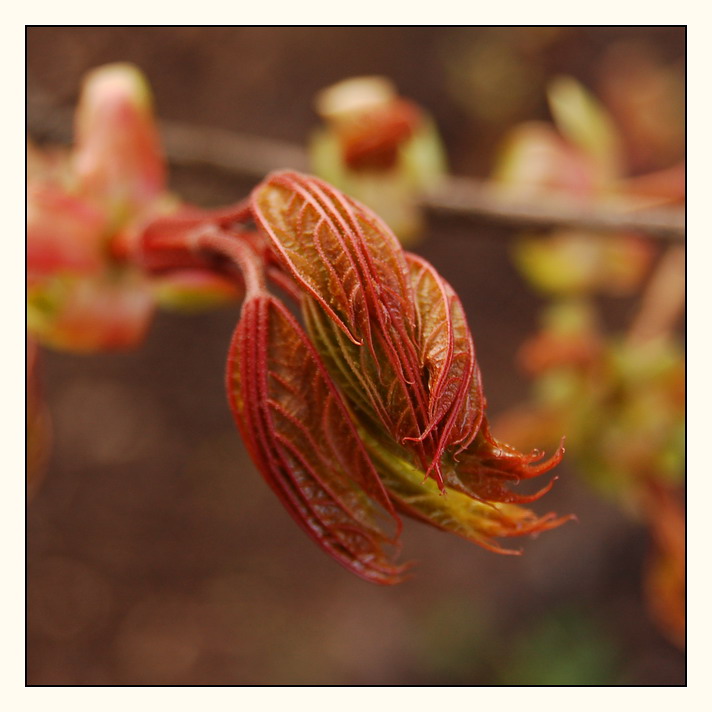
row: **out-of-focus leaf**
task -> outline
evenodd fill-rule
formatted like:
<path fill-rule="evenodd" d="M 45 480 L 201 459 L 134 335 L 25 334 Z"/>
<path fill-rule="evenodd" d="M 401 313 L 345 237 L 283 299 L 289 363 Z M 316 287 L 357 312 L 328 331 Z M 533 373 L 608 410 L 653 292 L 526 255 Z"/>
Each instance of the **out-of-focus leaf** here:
<path fill-rule="evenodd" d="M 526 197 L 544 193 L 559 192 L 571 194 L 582 198 L 591 196 L 595 189 L 588 164 L 582 160 L 581 155 L 562 139 L 551 126 L 538 122 L 526 122 L 513 129 L 508 135 L 498 154 L 492 176 L 494 186 L 505 191 Z"/>
<path fill-rule="evenodd" d="M 135 274 L 128 272 L 119 272 L 106 277 L 55 277 L 28 288 L 27 325 L 29 332 L 45 344 L 55 348 L 83 352 L 129 348 L 136 346 L 143 338 L 154 311 L 154 302 L 148 283 Z"/>
<path fill-rule="evenodd" d="M 395 99 L 385 104 L 364 112 L 354 120 L 342 122 L 338 130 L 344 162 L 353 170 L 386 170 L 394 168 L 397 162 L 400 146 L 411 138 L 414 133 L 419 127 L 421 116 L 417 107 L 410 102 L 400 99 Z"/>
<path fill-rule="evenodd" d="M 596 366 L 604 350 L 604 343 L 595 313 L 586 299 L 570 298 L 561 300 L 546 307 L 539 318 L 543 324 L 541 330 L 523 344 L 518 355 L 519 362 L 524 370 L 532 374 L 540 374 L 559 367 L 573 367 L 585 371 Z"/>
<path fill-rule="evenodd" d="M 560 76 L 550 84 L 548 92 L 549 103 L 556 125 L 564 136 L 582 151 L 592 164 L 596 178 L 596 184 L 601 187 L 608 185 L 622 173 L 622 143 L 614 123 L 601 103 L 575 79 L 568 76 Z"/>
<path fill-rule="evenodd" d="M 677 496 L 668 488 L 651 483 L 645 500 L 646 508 L 646 515 L 652 530 L 654 542 L 654 550 L 647 564 L 644 581 L 646 601 L 652 616 L 669 639 L 680 648 L 685 647 L 686 619 L 685 543 L 685 513 L 682 498 Z"/>
<path fill-rule="evenodd" d="M 119 221 L 127 215 L 144 209 L 158 198 L 165 189 L 165 167 L 159 139 L 153 116 L 151 93 L 147 81 L 137 68 L 129 64 L 114 64 L 101 67 L 89 73 L 85 79 L 76 116 L 76 145 L 73 155 L 74 166 L 79 192 L 109 208 L 112 220 Z"/>
<path fill-rule="evenodd" d="M 106 218 L 100 210 L 84 199 L 70 195 L 60 188 L 51 184 L 38 183 L 29 186 L 27 198 L 27 274 L 30 284 L 46 276 L 59 273 L 95 275 L 103 269 L 107 247 L 106 243 L 108 236 Z"/>
<path fill-rule="evenodd" d="M 442 184 L 447 172 L 447 157 L 435 123 L 428 115 L 423 115 L 418 128 L 407 143 L 400 148 L 399 159 L 403 181 L 414 191 L 419 192 L 426 190 L 432 190 Z M 395 233 L 400 236 L 399 231 L 393 227 Z"/>
<path fill-rule="evenodd" d="M 324 123 L 313 135 L 309 145 L 310 161 L 315 173 L 371 208 L 387 223 L 404 244 L 412 244 L 423 226 L 416 198 L 424 191 L 435 188 L 442 180 L 446 171 L 445 154 L 434 123 L 420 107 L 398 96 L 394 86 L 383 77 L 354 77 L 322 90 L 316 97 L 316 108 Z"/>
<path fill-rule="evenodd" d="M 152 278 L 151 282 L 154 294 L 160 306 L 189 312 L 212 308 L 235 301 L 243 296 L 242 290 L 237 287 L 235 280 L 203 270 L 194 269 L 175 270 L 169 274 Z"/>
<path fill-rule="evenodd" d="M 583 303 L 567 302 L 548 308 L 542 331 L 524 345 L 521 354 L 523 365 L 537 376 L 532 404 L 516 411 L 498 422 L 509 438 L 519 444 L 533 444 L 533 433 L 539 432 L 545 444 L 565 433 L 569 452 L 591 484 L 634 512 L 640 511 L 641 485 L 644 477 L 669 485 L 681 484 L 684 474 L 684 445 L 685 423 L 684 400 L 684 365 L 679 348 L 671 338 L 638 343 L 628 340 L 606 342 Z M 533 431 L 528 435 L 524 432 L 528 426 Z"/>
<path fill-rule="evenodd" d="M 617 295 L 625 295 L 638 288 L 648 269 L 655 251 L 641 239 L 630 235 L 594 235 L 587 233 L 571 231 L 558 231 L 549 237 L 521 239 L 514 248 L 514 258 L 519 268 L 535 288 L 543 292 L 558 295 L 583 294 L 594 291 Z"/>
<path fill-rule="evenodd" d="M 149 86 L 138 68 L 125 64 L 112 64 L 95 69 L 85 78 L 75 118 L 75 146 L 67 153 L 44 152 L 28 144 L 27 280 L 28 284 L 28 329 L 43 345 L 82 352 L 131 347 L 140 342 L 155 308 L 150 284 L 130 263 L 135 253 L 142 223 L 147 219 L 176 210 L 180 203 L 165 191 L 165 168 L 153 114 Z M 208 299 L 216 296 L 216 284 L 210 283 Z M 191 292 L 194 302 L 198 297 L 194 279 Z"/>
<path fill-rule="evenodd" d="M 598 68 L 598 93 L 613 117 L 626 143 L 626 152 L 635 173 L 665 168 L 684 156 L 686 137 L 685 64 L 681 57 L 670 63 L 657 46 L 636 40 L 615 42 L 603 53 Z"/>
<path fill-rule="evenodd" d="M 619 184 L 620 192 L 635 198 L 646 197 L 646 204 L 653 205 L 678 203 L 684 203 L 686 194 L 686 162 L 680 162 L 668 168 L 645 174 L 624 179 Z"/>
<path fill-rule="evenodd" d="M 385 549 L 395 545 L 400 526 L 389 498 L 353 425 L 339 394 L 307 337 L 280 301 L 266 295 L 257 295 L 246 302 L 230 350 L 227 378 L 229 399 L 238 425 L 253 458 L 265 479 L 295 520 L 318 545 L 344 566 L 364 579 L 381 584 L 393 584 L 401 580 L 405 568 L 393 564 Z M 387 535 L 384 525 L 396 530 Z"/>
<path fill-rule="evenodd" d="M 422 229 L 422 221 L 413 188 L 408 180 L 401 173 L 385 172 L 351 172 L 341 158 L 338 138 L 329 132 L 320 130 L 314 133 L 309 144 L 310 162 L 313 172 L 368 206 L 386 222 L 404 245 L 413 245 Z"/>

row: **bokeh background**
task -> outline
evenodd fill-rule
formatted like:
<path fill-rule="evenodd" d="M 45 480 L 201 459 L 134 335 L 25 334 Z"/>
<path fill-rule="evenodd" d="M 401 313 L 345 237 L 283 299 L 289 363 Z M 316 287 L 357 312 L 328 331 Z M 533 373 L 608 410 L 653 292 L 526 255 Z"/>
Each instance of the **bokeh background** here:
<path fill-rule="evenodd" d="M 418 561 L 413 579 L 395 588 L 380 588 L 361 581 L 324 556 L 296 527 L 251 465 L 232 421 L 223 393 L 224 360 L 239 306 L 198 315 L 159 314 L 143 346 L 130 353 L 81 356 L 42 351 L 40 365 L 42 388 L 53 422 L 53 447 L 41 488 L 28 506 L 27 676 L 29 684 L 636 684 L 677 685 L 685 681 L 685 656 L 649 618 L 641 582 L 651 546 L 647 528 L 563 463 L 557 485 L 537 511 L 576 512 L 579 522 L 526 542 L 523 557 L 501 557 L 415 522 L 406 522 L 403 555 Z M 75 105 L 82 75 L 92 67 L 112 61 L 134 61 L 150 78 L 160 118 L 304 144 L 317 122 L 313 104 L 315 92 L 345 77 L 366 74 L 388 75 L 403 94 L 427 109 L 439 127 L 453 174 L 486 177 L 492 169 L 497 147 L 511 127 L 528 119 L 548 119 L 545 86 L 556 74 L 569 74 L 594 91 L 641 54 L 666 67 L 684 98 L 684 28 L 269 28 L 46 28 L 27 29 L 28 86 L 64 109 Z M 428 223 L 427 238 L 414 249 L 431 261 L 461 295 L 471 323 L 493 420 L 524 399 L 530 385 L 516 365 L 515 352 L 534 330 L 541 302 L 511 263 L 511 227 L 439 218 Z M 187 199 L 207 206 L 233 202 L 248 192 L 250 183 L 209 168 L 172 170 L 170 187 Z M 659 120 L 670 131 L 653 149 L 630 147 L 633 173 L 664 168 L 685 154 L 680 105 Z M 601 306 L 610 325 L 626 325 L 635 309 L 635 297 L 602 299 Z"/>

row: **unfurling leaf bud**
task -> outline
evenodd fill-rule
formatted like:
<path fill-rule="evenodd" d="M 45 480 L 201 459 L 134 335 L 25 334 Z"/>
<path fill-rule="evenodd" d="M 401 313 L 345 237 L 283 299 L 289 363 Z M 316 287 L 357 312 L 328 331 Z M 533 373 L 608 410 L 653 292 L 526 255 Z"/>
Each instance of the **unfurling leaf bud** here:
<path fill-rule="evenodd" d="M 252 194 L 252 212 L 257 225 L 264 233 L 277 260 L 302 292 L 301 302 L 307 332 L 317 355 L 341 396 L 351 419 L 395 505 L 402 511 L 498 551 L 503 551 L 491 537 L 523 535 L 555 527 L 570 518 L 540 517 L 515 505 L 537 499 L 550 489 L 553 481 L 533 495 L 516 495 L 507 486 L 548 471 L 562 459 L 563 447 L 545 463 L 536 451 L 527 456 L 498 441 L 489 433 L 480 376 L 472 338 L 457 294 L 424 259 L 404 252 L 390 230 L 369 210 L 318 179 L 290 172 L 271 174 Z M 255 391 L 251 397 L 265 402 L 265 394 Z M 262 459 L 270 449 L 262 438 Z M 264 336 L 268 330 L 263 326 L 253 331 Z M 244 316 L 238 331 L 244 332 Z M 284 366 L 295 368 L 293 359 Z"/>
<path fill-rule="evenodd" d="M 165 192 L 165 172 L 145 81 L 129 65 L 114 65 L 94 71 L 85 82 L 76 121 L 77 144 L 60 166 L 31 153 L 28 186 L 28 327 L 45 345 L 82 351 L 121 348 L 140 342 L 157 303 L 190 308 L 245 296 L 228 359 L 227 390 L 236 423 L 261 474 L 296 521 L 321 548 L 354 573 L 377 584 L 395 584 L 403 579 L 408 566 L 395 563 L 401 527 L 398 511 L 497 551 L 507 553 L 494 539 L 534 533 L 556 527 L 570 517 L 538 516 L 518 505 L 540 498 L 552 483 L 531 495 L 518 495 L 508 487 L 548 471 L 561 460 L 563 449 L 543 463 L 537 450 L 526 456 L 491 436 L 475 348 L 461 302 L 450 285 L 424 259 L 405 252 L 392 231 L 375 213 L 319 179 L 288 171 L 274 173 L 257 186 L 249 199 L 224 209 L 204 210 L 181 205 Z M 395 160 L 396 182 L 412 188 L 407 167 L 428 142 L 425 117 L 417 109 L 388 95 L 374 111 L 376 135 L 350 115 L 333 117 L 346 139 L 346 157 L 354 171 L 385 170 Z M 301 307 L 304 326 L 267 287 L 274 284 Z"/>

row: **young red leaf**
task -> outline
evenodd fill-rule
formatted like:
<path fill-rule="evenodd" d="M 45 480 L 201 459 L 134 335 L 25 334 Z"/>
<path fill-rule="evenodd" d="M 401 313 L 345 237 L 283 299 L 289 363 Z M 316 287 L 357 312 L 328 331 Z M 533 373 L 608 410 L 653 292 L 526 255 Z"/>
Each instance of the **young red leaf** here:
<path fill-rule="evenodd" d="M 260 292 L 246 302 L 231 345 L 227 373 L 228 394 L 237 423 L 253 459 L 268 483 L 297 522 L 319 546 L 344 566 L 364 579 L 381 584 L 392 584 L 401 581 L 405 567 L 393 564 L 385 550 L 397 542 L 400 524 L 389 498 L 352 423 L 339 394 L 302 329 L 280 301 Z M 383 529 L 389 522 L 394 531 L 390 536 Z"/>
<path fill-rule="evenodd" d="M 496 542 L 495 538 L 531 535 L 557 527 L 569 520 L 571 516 L 557 517 L 552 512 L 540 517 L 533 512 L 509 502 L 499 503 L 480 501 L 467 493 L 449 489 L 445 496 L 440 492 L 433 480 L 424 480 L 424 473 L 410 462 L 405 451 L 399 452 L 384 446 L 382 442 L 365 432 L 361 431 L 363 439 L 396 506 L 402 513 L 442 530 L 455 534 L 492 551 L 505 554 L 521 554 L 520 550 L 505 549 Z"/>
<path fill-rule="evenodd" d="M 395 319 L 405 325 L 411 324 L 414 316 L 408 269 L 402 250 L 394 235 L 371 211 L 351 200 L 329 185 L 315 178 L 292 172 L 279 172 L 271 175 L 252 192 L 254 219 L 270 238 L 273 247 L 287 268 L 346 334 L 358 345 L 368 340 L 374 323 Z"/>
<path fill-rule="evenodd" d="M 520 503 L 535 501 L 551 489 L 554 480 L 533 495 L 519 495 L 510 491 L 507 485 L 538 476 L 547 472 L 560 463 L 564 453 L 563 445 L 547 460 L 542 461 L 543 453 L 536 450 L 528 454 L 521 453 L 510 445 L 497 441 L 492 435 L 485 417 L 475 440 L 459 458 L 457 466 L 449 471 L 447 481 L 448 486 L 482 501 Z"/>
<path fill-rule="evenodd" d="M 484 414 L 484 400 L 474 346 L 461 303 L 451 286 L 444 280 L 428 262 L 414 254 L 407 254 L 415 295 L 417 319 L 417 342 L 420 348 L 422 377 L 428 388 L 428 424 L 421 438 L 432 432 L 431 456 L 437 465 L 446 448 L 456 446 L 466 448 L 478 432 Z"/>
<path fill-rule="evenodd" d="M 368 404 L 363 404 L 367 415 L 377 417 L 397 441 L 418 440 L 427 423 L 427 394 L 423 383 L 414 332 L 416 315 L 408 265 L 397 239 L 374 214 L 318 179 L 289 172 L 270 175 L 253 193 L 253 209 L 256 221 L 270 238 L 272 247 L 282 263 L 318 309 L 306 307 L 312 336 L 320 329 L 322 339 L 330 343 L 352 373 L 349 380 L 357 382 Z"/>
<path fill-rule="evenodd" d="M 416 417 L 407 384 L 399 376 L 387 356 L 381 335 L 375 339 L 372 351 L 367 348 L 353 344 L 329 318 L 313 299 L 305 297 L 302 303 L 308 333 L 338 386 L 344 394 L 359 420 L 377 424 L 378 428 L 386 431 L 396 442 L 413 441 L 414 449 L 422 451 L 424 460 L 424 449 L 417 439 L 420 432 L 422 419 Z"/>

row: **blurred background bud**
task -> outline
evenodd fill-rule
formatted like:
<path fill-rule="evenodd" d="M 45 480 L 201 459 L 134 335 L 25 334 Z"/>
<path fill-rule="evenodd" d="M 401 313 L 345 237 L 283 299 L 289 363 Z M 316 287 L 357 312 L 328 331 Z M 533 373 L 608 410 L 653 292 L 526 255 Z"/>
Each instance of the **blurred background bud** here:
<path fill-rule="evenodd" d="M 148 219 L 176 211 L 181 203 L 166 190 L 166 171 L 147 81 L 136 67 L 121 62 L 92 70 L 84 80 L 75 119 L 75 144 L 69 152 L 28 146 L 27 235 L 28 329 L 42 344 L 58 349 L 82 352 L 134 348 L 144 337 L 158 302 L 164 307 L 193 310 L 222 304 L 239 297 L 239 292 L 223 278 L 194 270 L 173 276 L 146 277 L 130 264 L 140 230 Z"/>
<path fill-rule="evenodd" d="M 149 284 L 137 273 L 126 271 L 97 277 L 56 276 L 28 289 L 27 316 L 27 328 L 42 344 L 52 348 L 82 352 L 128 348 L 133 347 L 143 339 L 154 311 L 154 303 Z"/>
<path fill-rule="evenodd" d="M 137 68 L 128 64 L 115 64 L 98 68 L 89 73 L 84 81 L 75 119 L 75 147 L 73 153 L 73 167 L 78 191 L 106 208 L 113 223 L 122 223 L 151 206 L 165 190 L 166 172 L 159 137 L 155 123 L 150 89 L 145 78 Z"/>
<path fill-rule="evenodd" d="M 422 220 L 417 207 L 417 196 L 423 192 L 437 187 L 445 175 L 446 165 L 444 150 L 432 119 L 416 104 L 399 96 L 393 84 L 383 77 L 372 76 L 347 79 L 318 92 L 315 102 L 316 110 L 324 125 L 315 131 L 310 142 L 310 160 L 315 173 L 374 210 L 393 230 L 404 244 L 412 244 L 422 228 Z"/>

